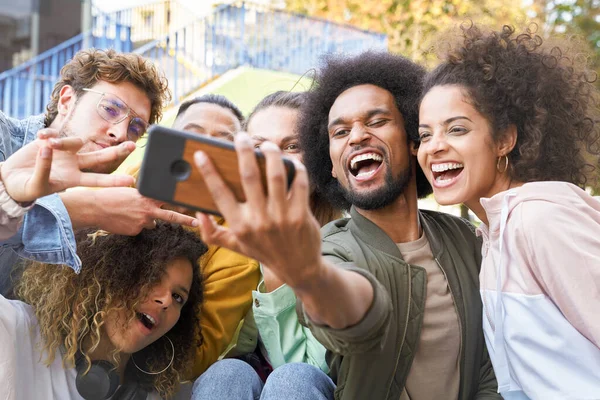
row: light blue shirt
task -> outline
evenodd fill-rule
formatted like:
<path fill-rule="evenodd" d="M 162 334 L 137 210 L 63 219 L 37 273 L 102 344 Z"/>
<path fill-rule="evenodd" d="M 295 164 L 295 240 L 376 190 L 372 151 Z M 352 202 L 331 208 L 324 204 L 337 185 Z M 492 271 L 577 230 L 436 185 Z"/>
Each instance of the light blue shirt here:
<path fill-rule="evenodd" d="M 76 253 L 76 245 L 71 221 L 68 213 L 58 194 L 54 194 L 38 199 L 35 205 L 25 216 L 23 224 L 17 234 L 9 239 L 0 242 L 0 276 L 5 275 L 11 271 L 13 265 L 17 262 L 19 257 L 51 264 L 64 264 L 69 266 L 79 273 L 81 266 L 81 261 Z M 36 139 L 38 131 L 44 127 L 44 115 L 39 115 L 20 120 L 10 118 L 0 111 L 0 161 L 3 161 L 23 146 Z"/>

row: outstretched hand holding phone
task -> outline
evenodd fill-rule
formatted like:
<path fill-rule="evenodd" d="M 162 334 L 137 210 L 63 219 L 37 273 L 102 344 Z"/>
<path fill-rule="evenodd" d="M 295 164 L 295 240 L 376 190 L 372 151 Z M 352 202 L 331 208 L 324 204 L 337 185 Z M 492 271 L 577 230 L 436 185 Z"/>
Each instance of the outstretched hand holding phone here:
<path fill-rule="evenodd" d="M 239 163 L 239 172 L 245 197 L 243 202 L 237 199 L 217 171 L 205 153 L 196 151 L 195 158 L 196 164 L 203 176 L 207 188 L 221 213 L 228 223 L 228 227 L 219 225 L 207 214 L 197 213 L 202 237 L 206 243 L 225 247 L 253 258 L 268 266 L 276 276 L 291 287 L 303 305 L 306 312 L 314 322 L 341 329 L 358 323 L 366 313 L 373 299 L 373 288 L 367 279 L 356 273 L 336 267 L 325 261 L 321 255 L 321 240 L 318 222 L 313 216 L 309 204 L 309 181 L 305 167 L 294 159 L 296 175 L 288 193 L 286 185 L 286 172 L 279 147 L 266 141 L 261 147 L 266 159 L 266 192 L 264 187 L 251 140 L 245 133 L 238 133 L 234 141 Z"/>

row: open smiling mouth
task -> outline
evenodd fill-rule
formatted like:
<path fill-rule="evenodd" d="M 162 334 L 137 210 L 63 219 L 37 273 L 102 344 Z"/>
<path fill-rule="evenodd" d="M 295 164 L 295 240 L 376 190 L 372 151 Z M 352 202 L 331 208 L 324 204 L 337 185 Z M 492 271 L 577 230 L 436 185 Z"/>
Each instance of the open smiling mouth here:
<path fill-rule="evenodd" d="M 137 317 L 141 322 L 147 329 L 152 330 L 156 325 L 156 320 L 151 316 L 147 314 L 137 312 L 136 315 Z"/>
<path fill-rule="evenodd" d="M 434 181 L 436 185 L 441 186 L 451 183 L 452 181 L 460 175 L 464 168 L 464 165 L 460 163 L 445 163 L 443 164 L 432 164 L 431 169 L 433 176 Z"/>
<path fill-rule="evenodd" d="M 383 157 L 379 154 L 372 152 L 367 153 L 363 153 L 353 157 L 350 161 L 350 166 L 349 170 L 352 175 L 359 179 L 365 179 L 375 174 L 374 173 L 378 170 L 381 165 L 383 161 Z"/>

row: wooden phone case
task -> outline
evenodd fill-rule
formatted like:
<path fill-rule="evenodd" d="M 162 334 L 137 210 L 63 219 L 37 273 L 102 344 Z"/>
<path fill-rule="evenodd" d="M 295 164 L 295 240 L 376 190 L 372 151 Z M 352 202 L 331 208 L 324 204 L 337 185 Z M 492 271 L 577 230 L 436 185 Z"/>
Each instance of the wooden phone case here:
<path fill-rule="evenodd" d="M 217 207 L 207 188 L 201 173 L 196 168 L 193 156 L 196 151 L 201 150 L 205 152 L 225 182 L 233 192 L 238 201 L 243 202 L 245 198 L 240 178 L 237 155 L 232 142 L 204 136 L 194 133 L 176 130 L 156 125 L 148 130 L 148 139 L 137 185 L 138 191 L 144 196 L 193 209 L 211 214 L 220 215 Z M 257 160 L 266 194 L 266 169 L 264 155 L 256 150 Z M 286 168 L 289 188 L 295 174 L 294 163 L 284 157 L 283 161 Z"/>

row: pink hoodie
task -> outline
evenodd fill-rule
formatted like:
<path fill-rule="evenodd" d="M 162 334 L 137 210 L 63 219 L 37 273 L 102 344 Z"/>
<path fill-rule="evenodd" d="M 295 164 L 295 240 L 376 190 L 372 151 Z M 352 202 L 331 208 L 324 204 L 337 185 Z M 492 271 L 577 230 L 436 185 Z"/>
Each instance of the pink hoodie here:
<path fill-rule="evenodd" d="M 489 199 L 480 199 L 489 220 L 489 228 L 482 224 L 479 230 L 484 239 L 482 268 L 480 274 L 481 291 L 484 308 L 484 334 L 499 386 L 499 391 L 505 399 L 600 399 L 600 202 L 576 186 L 562 182 L 534 182 L 498 194 Z"/>

